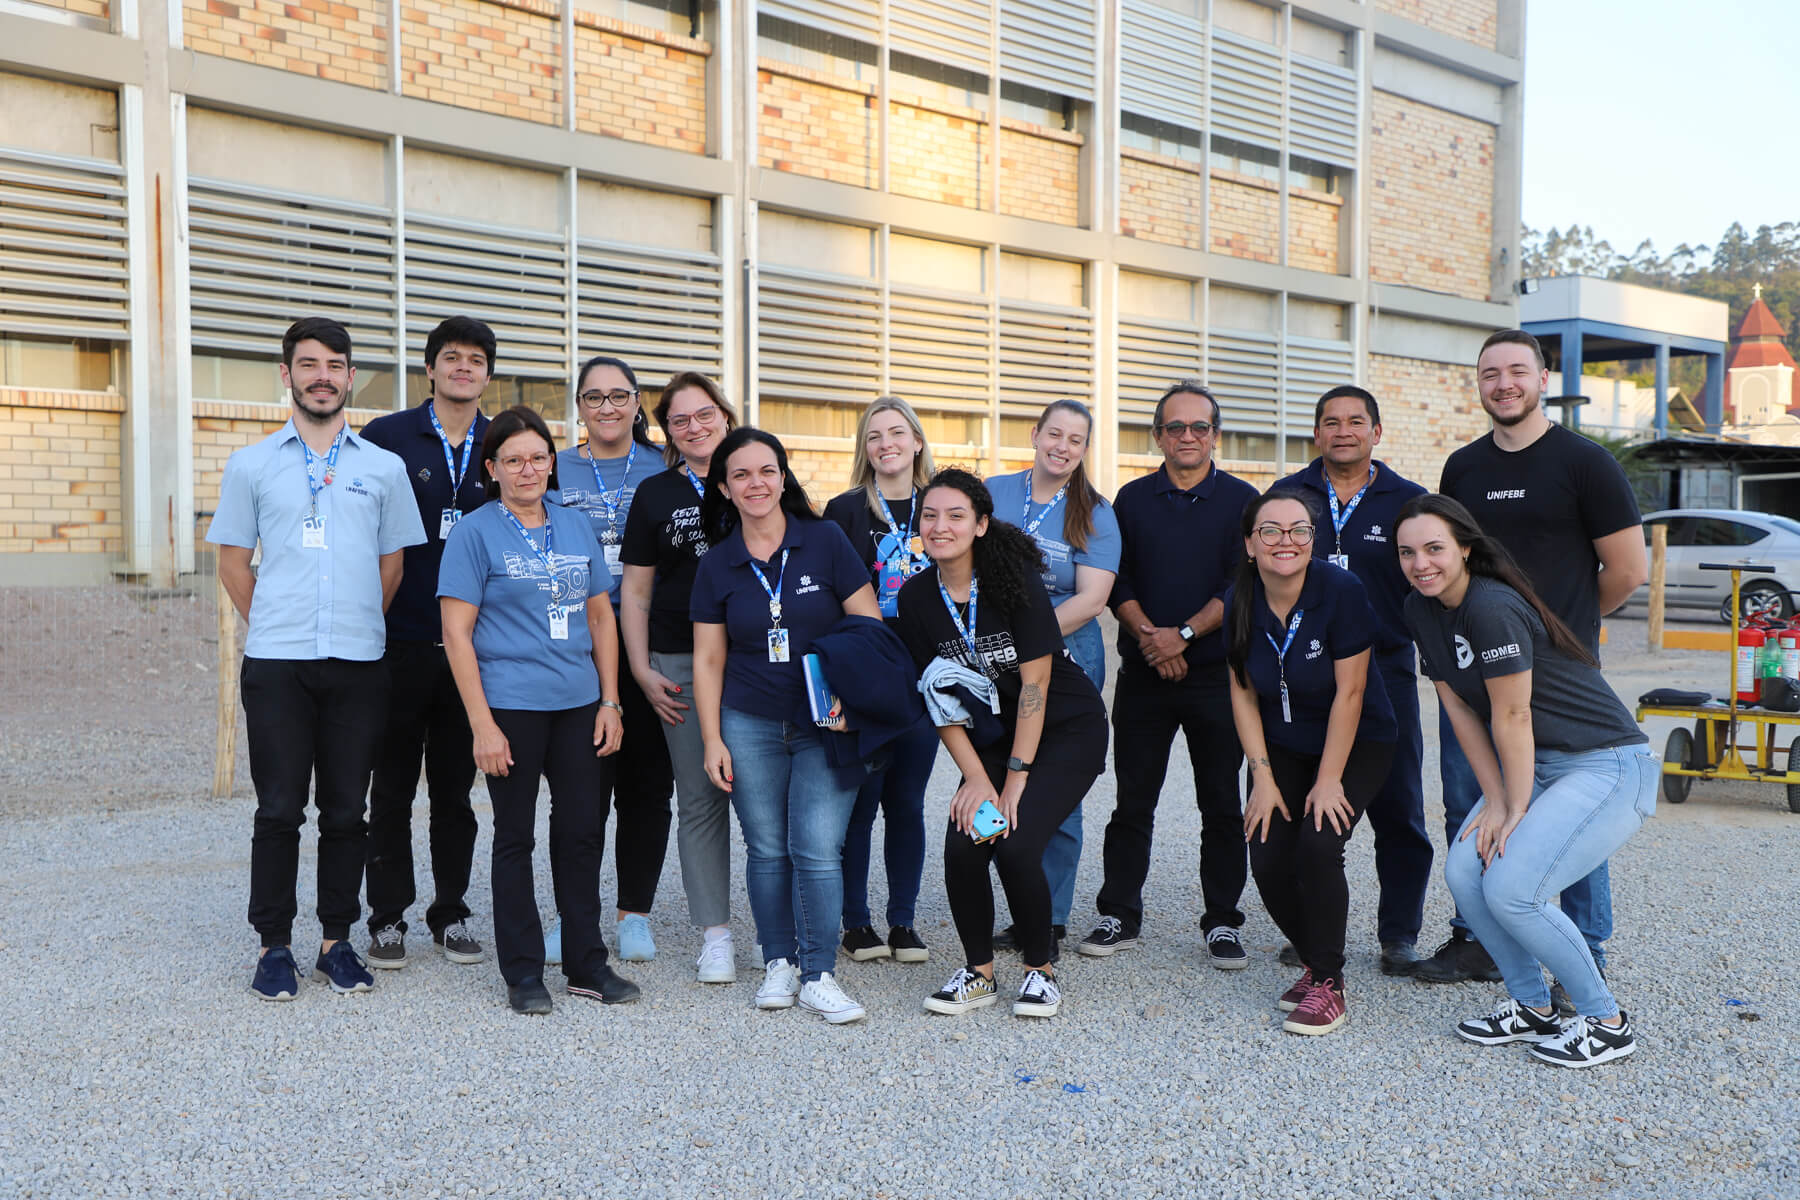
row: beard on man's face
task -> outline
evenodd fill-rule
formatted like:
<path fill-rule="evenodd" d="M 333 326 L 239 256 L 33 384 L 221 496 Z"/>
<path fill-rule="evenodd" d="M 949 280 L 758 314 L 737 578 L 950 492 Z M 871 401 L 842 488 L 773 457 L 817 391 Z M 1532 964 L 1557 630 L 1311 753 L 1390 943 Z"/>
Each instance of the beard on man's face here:
<path fill-rule="evenodd" d="M 320 381 L 316 381 L 303 391 L 300 387 L 290 387 L 293 402 L 304 412 L 316 418 L 328 418 L 334 416 L 345 407 L 348 397 L 348 389 Z"/>

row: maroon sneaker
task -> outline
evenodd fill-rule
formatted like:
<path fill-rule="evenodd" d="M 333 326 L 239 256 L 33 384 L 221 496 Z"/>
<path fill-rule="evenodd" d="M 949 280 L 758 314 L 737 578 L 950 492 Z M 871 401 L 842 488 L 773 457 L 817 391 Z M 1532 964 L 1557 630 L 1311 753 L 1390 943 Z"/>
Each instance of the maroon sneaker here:
<path fill-rule="evenodd" d="M 1313 1036 L 1328 1034 L 1338 1029 L 1347 1019 L 1344 995 L 1339 981 L 1329 979 L 1316 981 L 1299 1005 L 1284 1022 L 1283 1029 L 1291 1033 Z"/>
<path fill-rule="evenodd" d="M 1298 980 L 1283 993 L 1278 1001 L 1278 1008 L 1284 1012 L 1292 1012 L 1299 1007 L 1313 987 L 1313 980 L 1310 968 L 1306 968 Z"/>

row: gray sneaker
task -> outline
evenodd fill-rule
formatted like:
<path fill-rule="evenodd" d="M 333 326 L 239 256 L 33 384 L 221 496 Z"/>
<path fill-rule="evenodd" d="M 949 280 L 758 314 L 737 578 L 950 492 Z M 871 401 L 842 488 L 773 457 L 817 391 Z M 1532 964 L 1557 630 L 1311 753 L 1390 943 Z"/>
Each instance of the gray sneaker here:
<path fill-rule="evenodd" d="M 374 931 L 365 958 L 370 967 L 380 969 L 400 969 L 407 965 L 407 956 L 404 943 L 404 935 L 397 925 L 388 925 Z"/>
<path fill-rule="evenodd" d="M 471 934 L 465 922 L 459 921 L 433 933 L 434 940 L 450 962 L 466 965 L 482 962 L 485 956 L 484 948 Z"/>

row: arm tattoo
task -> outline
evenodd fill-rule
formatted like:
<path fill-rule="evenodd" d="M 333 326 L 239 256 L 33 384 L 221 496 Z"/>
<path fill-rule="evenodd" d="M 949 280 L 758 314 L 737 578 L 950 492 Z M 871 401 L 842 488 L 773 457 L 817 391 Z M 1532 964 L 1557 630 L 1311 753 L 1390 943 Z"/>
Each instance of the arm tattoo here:
<path fill-rule="evenodd" d="M 1251 774 L 1254 775 L 1256 768 L 1259 766 L 1265 770 L 1271 770 L 1269 759 L 1265 757 L 1253 757 L 1248 760 Z"/>
<path fill-rule="evenodd" d="M 1044 699 L 1041 689 L 1035 684 L 1024 684 L 1020 692 L 1019 714 L 1022 718 L 1034 716 L 1042 712 L 1044 705 Z"/>

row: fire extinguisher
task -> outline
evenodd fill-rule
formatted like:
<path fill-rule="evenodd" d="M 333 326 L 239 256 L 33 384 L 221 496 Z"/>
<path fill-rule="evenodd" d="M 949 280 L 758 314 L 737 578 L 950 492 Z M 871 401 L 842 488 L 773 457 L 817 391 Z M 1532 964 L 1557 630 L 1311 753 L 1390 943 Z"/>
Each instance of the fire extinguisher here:
<path fill-rule="evenodd" d="M 1781 674 L 1788 679 L 1800 682 L 1800 631 L 1791 626 L 1779 633 L 1779 643 L 1781 651 Z"/>
<path fill-rule="evenodd" d="M 1736 698 L 1739 703 L 1754 704 L 1760 700 L 1761 692 L 1760 660 L 1763 648 L 1767 641 L 1767 635 L 1759 625 L 1746 624 L 1739 629 L 1736 647 Z"/>

